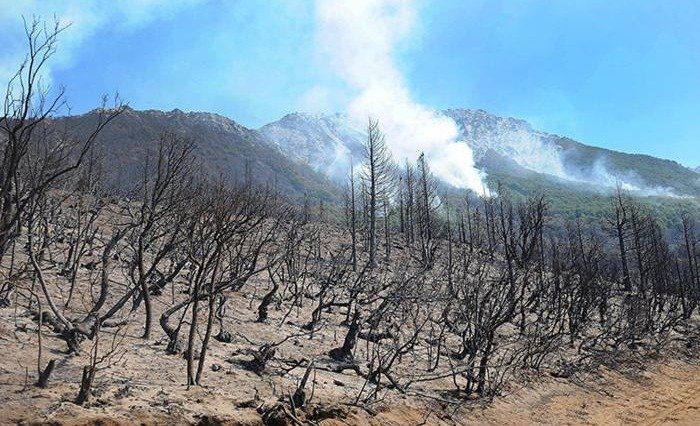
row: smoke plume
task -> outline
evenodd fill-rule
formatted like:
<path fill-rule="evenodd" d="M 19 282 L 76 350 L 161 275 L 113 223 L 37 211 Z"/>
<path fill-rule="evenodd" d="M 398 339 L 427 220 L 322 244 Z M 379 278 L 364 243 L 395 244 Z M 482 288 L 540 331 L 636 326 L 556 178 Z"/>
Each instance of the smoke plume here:
<path fill-rule="evenodd" d="M 398 69 L 395 57 L 398 45 L 410 35 L 416 21 L 418 5 L 415 0 L 316 0 L 317 24 L 317 44 L 323 57 L 328 60 L 332 68 L 354 93 L 346 111 L 355 126 L 365 124 L 369 116 L 378 119 L 388 146 L 396 160 L 415 160 L 421 152 L 425 153 L 435 174 L 444 181 L 456 187 L 468 188 L 480 193 L 485 190 L 484 174 L 475 167 L 472 150 L 466 143 L 458 141 L 458 127 L 452 119 L 439 114 L 413 100 L 403 77 Z"/>
<path fill-rule="evenodd" d="M 574 183 L 590 185 L 589 189 L 602 193 L 609 193 L 619 187 L 640 196 L 648 196 L 680 198 L 684 196 L 675 193 L 672 188 L 650 185 L 632 169 L 623 169 L 614 166 L 604 154 L 600 154 L 589 163 L 581 164 L 569 158 L 562 148 L 551 140 L 551 135 L 534 130 L 526 123 L 522 121 L 513 123 L 513 119 L 497 119 L 501 121 L 493 128 L 484 132 L 481 136 L 470 140 L 474 147 L 477 156 L 490 149 L 506 157 L 526 169 Z"/>

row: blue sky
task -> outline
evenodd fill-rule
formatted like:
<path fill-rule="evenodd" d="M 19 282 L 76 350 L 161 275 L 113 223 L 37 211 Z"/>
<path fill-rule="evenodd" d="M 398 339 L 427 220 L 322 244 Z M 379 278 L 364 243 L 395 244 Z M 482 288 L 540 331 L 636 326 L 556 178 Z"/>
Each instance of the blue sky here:
<path fill-rule="evenodd" d="M 492 113 L 527 119 L 538 129 L 571 137 L 585 143 L 628 152 L 639 152 L 675 160 L 690 166 L 700 165 L 700 1 L 472 1 L 424 0 L 416 6 L 415 24 L 398 46 L 395 60 L 414 100 L 432 108 L 460 107 L 484 109 Z M 49 79 L 55 84 L 65 84 L 75 114 L 95 107 L 102 93 L 117 92 L 135 108 L 179 109 L 218 112 L 253 128 L 296 110 L 335 112 L 344 109 L 354 93 L 319 53 L 315 5 L 312 1 L 202 0 L 171 1 L 166 6 L 158 0 L 128 0 L 115 7 L 106 1 L 70 2 L 0 0 L 0 57 L 5 69 L 21 51 L 20 14 L 54 14 L 73 22 Z"/>

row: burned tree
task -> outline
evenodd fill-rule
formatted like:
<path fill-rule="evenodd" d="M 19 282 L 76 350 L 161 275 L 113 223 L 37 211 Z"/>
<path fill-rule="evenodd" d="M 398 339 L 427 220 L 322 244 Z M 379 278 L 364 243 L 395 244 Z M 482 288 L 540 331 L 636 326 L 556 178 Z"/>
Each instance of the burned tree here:
<path fill-rule="evenodd" d="M 184 266 L 184 260 L 178 261 L 175 269 L 166 275 L 159 270 L 176 249 L 183 238 L 185 215 L 183 210 L 187 205 L 192 192 L 193 143 L 173 135 L 163 134 L 157 143 L 157 155 L 154 160 L 149 157 L 145 160 L 142 182 L 136 193 L 137 204 L 133 205 L 129 203 L 125 204 L 125 213 L 129 231 L 126 236 L 128 250 L 124 252 L 129 258 L 131 267 L 128 276 L 137 295 L 134 309 L 142 300 L 145 308 L 145 321 L 143 337 L 149 339 L 152 327 L 153 313 L 151 291 L 159 292 Z"/>
<path fill-rule="evenodd" d="M 386 146 L 384 136 L 379 127 L 379 122 L 370 118 L 367 129 L 367 138 L 364 148 L 365 153 L 363 174 L 364 190 L 367 201 L 367 237 L 370 263 L 375 266 L 378 247 L 378 233 L 377 226 L 381 213 L 382 200 L 386 198 L 391 190 L 393 175 L 393 165 L 390 154 Z"/>
<path fill-rule="evenodd" d="M 56 51 L 57 40 L 66 27 L 57 22 L 52 25 L 36 20 L 24 24 L 27 43 L 27 56 L 7 85 L 0 122 L 0 156 L 2 160 L 0 168 L 0 261 L 4 257 L 12 242 L 21 234 L 23 217 L 29 205 L 78 169 L 88 155 L 97 137 L 106 125 L 122 113 L 123 107 L 117 102 L 112 109 L 101 108 L 96 125 L 86 137 L 77 138 L 67 129 L 58 129 L 47 126 L 50 117 L 59 113 L 65 108 L 64 89 L 59 90 L 56 95 L 52 95 L 48 88 L 41 84 L 41 77 Z"/>

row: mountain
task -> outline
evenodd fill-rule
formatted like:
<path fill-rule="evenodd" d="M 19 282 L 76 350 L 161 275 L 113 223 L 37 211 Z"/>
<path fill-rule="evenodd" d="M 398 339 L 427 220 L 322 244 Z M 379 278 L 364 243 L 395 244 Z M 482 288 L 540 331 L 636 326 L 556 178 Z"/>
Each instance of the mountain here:
<path fill-rule="evenodd" d="M 346 177 L 350 167 L 350 158 L 361 159 L 363 151 L 363 143 L 365 136 L 363 130 L 351 127 L 346 117 L 342 114 L 336 114 L 328 116 L 299 113 L 293 113 L 285 116 L 276 122 L 270 123 L 260 128 L 259 132 L 282 152 L 289 157 L 297 161 L 307 164 L 316 171 L 323 173 L 336 181 L 342 181 Z"/>
<path fill-rule="evenodd" d="M 195 153 L 205 171 L 213 175 L 222 175 L 234 180 L 243 180 L 247 166 L 254 182 L 261 184 L 270 184 L 274 182 L 283 194 L 299 197 L 305 194 L 326 200 L 338 200 L 339 190 L 324 176 L 314 171 L 306 165 L 292 160 L 274 147 L 256 131 L 245 127 L 228 118 L 216 114 L 199 112 L 184 112 L 177 109 L 167 112 L 155 110 L 138 111 L 128 108 L 105 127 L 96 140 L 96 147 L 106 160 L 105 165 L 108 178 L 113 182 L 129 186 L 137 179 L 147 152 L 154 155 L 159 136 L 164 133 L 173 133 L 192 140 L 195 145 Z M 97 110 L 83 115 L 63 117 L 54 120 L 77 134 L 84 134 L 94 128 L 99 116 Z"/>
<path fill-rule="evenodd" d="M 700 179 L 697 173 L 675 162 L 646 155 L 623 153 L 584 144 L 569 138 L 537 130 L 524 120 L 494 115 L 482 110 L 460 109 L 447 109 L 441 113 L 453 119 L 459 130 L 459 138 L 472 148 L 477 167 L 486 173 L 489 185 L 494 189 L 499 183 L 510 192 L 521 196 L 544 191 L 551 199 L 555 211 L 569 217 L 591 213 L 599 217 L 608 207 L 608 197 L 617 185 L 645 199 L 646 204 L 661 206 L 672 216 L 671 205 L 680 203 L 697 205 L 700 200 Z M 260 133 L 282 152 L 339 182 L 347 176 L 349 154 L 361 159 L 362 145 L 365 137 L 362 129 L 353 126 L 345 115 L 337 114 L 328 116 L 293 113 L 260 128 Z"/>
<path fill-rule="evenodd" d="M 568 184 L 578 191 L 587 188 L 592 191 L 614 188 L 618 183 L 628 190 L 647 196 L 694 197 L 700 196 L 700 184 L 695 173 L 675 162 L 644 155 L 623 153 L 587 145 L 568 138 L 536 130 L 524 120 L 493 115 L 481 110 L 449 109 L 441 112 L 454 120 L 460 132 L 459 139 L 470 145 L 474 153 L 476 165 L 488 174 L 493 183 L 505 175 L 510 179 L 523 175 L 530 178 L 533 171 L 545 185 Z M 361 156 L 364 137 L 362 129 L 353 128 L 348 119 L 342 113 L 329 116 L 294 113 L 260 128 L 260 132 L 274 145 L 287 155 L 335 179 L 347 176 L 349 155 Z M 512 186 L 516 182 L 502 182 Z"/>
<path fill-rule="evenodd" d="M 242 180 L 247 170 L 257 184 L 276 184 L 281 192 L 293 197 L 309 196 L 333 203 L 340 202 L 341 187 L 349 170 L 350 158 L 361 161 L 365 135 L 362 128 L 351 124 L 344 114 L 316 115 L 297 113 L 290 114 L 257 130 L 247 128 L 226 117 L 211 113 L 149 110 L 138 111 L 129 108 L 107 126 L 98 137 L 96 147 L 105 159 L 106 174 L 111 182 L 129 186 L 137 182 L 144 156 L 155 153 L 157 139 L 163 133 L 174 133 L 193 140 L 200 163 L 207 173 Z M 645 198 L 646 203 L 662 210 L 662 214 L 677 217 L 680 204 L 700 206 L 700 175 L 674 162 L 644 155 L 622 153 L 586 145 L 568 138 L 539 131 L 523 120 L 496 116 L 480 110 L 453 109 L 442 112 L 454 120 L 460 132 L 460 139 L 472 147 L 477 167 L 487 173 L 489 185 L 494 188 L 498 185 L 517 196 L 524 196 L 537 192 L 545 192 L 550 200 L 552 212 L 566 220 L 577 216 L 600 217 L 607 211 L 609 193 L 618 184 Z M 90 132 L 98 119 L 97 110 L 86 114 L 53 119 L 74 133 Z"/>
<path fill-rule="evenodd" d="M 492 178 L 498 178 L 500 169 L 494 167 L 494 153 L 512 160 L 523 168 L 545 175 L 548 180 L 569 183 L 575 187 L 579 184 L 587 184 L 592 191 L 610 189 L 619 184 L 624 188 L 643 196 L 700 197 L 700 183 L 694 173 L 676 162 L 645 155 L 624 153 L 587 145 L 568 138 L 543 132 L 532 128 L 530 124 L 520 119 L 498 117 L 481 110 L 444 110 L 444 114 L 452 118 L 460 129 L 460 138 L 466 141 L 474 151 L 477 165 L 483 165 Z M 488 163 L 495 169 L 489 171 Z"/>

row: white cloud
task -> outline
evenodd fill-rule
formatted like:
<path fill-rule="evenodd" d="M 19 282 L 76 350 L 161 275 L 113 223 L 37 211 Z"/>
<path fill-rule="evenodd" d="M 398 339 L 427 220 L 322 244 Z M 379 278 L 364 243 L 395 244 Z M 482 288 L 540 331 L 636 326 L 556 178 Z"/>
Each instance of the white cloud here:
<path fill-rule="evenodd" d="M 415 160 L 421 152 L 425 153 L 436 175 L 455 186 L 482 192 L 484 188 L 483 173 L 475 168 L 471 149 L 466 143 L 458 141 L 458 129 L 454 121 L 414 101 L 396 64 L 395 57 L 398 46 L 411 34 L 417 20 L 418 2 L 411 0 L 316 0 L 317 24 L 316 43 L 320 52 L 328 61 L 332 68 L 357 95 L 348 104 L 348 117 L 358 125 L 366 123 L 367 117 L 371 116 L 379 120 L 381 128 L 386 135 L 387 144 L 395 158 L 400 161 L 404 159 Z"/>
<path fill-rule="evenodd" d="M 145 25 L 157 19 L 163 18 L 183 8 L 195 5 L 202 0 L 122 0 L 118 1 L 96 0 L 43 1 L 35 0 L 0 0 L 0 27 L 4 28 L 0 32 L 5 42 L 0 48 L 0 82 L 5 82 L 18 68 L 26 55 L 26 41 L 22 21 L 22 17 L 29 21 L 35 16 L 45 20 L 51 25 L 54 15 L 62 25 L 70 24 L 70 28 L 60 35 L 58 50 L 52 62 L 46 68 L 45 81 L 50 80 L 52 67 L 63 67 L 69 65 L 85 41 L 94 36 L 102 28 L 108 24 L 114 24 L 115 28 L 130 29 Z"/>

